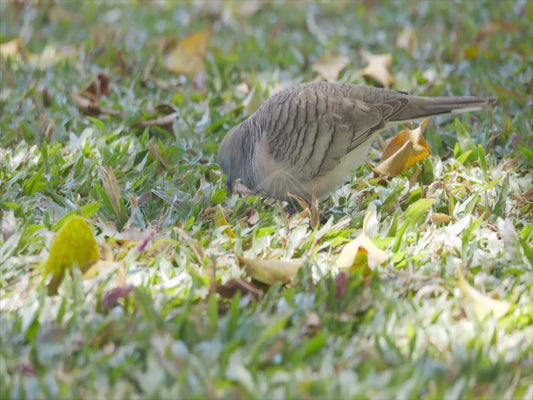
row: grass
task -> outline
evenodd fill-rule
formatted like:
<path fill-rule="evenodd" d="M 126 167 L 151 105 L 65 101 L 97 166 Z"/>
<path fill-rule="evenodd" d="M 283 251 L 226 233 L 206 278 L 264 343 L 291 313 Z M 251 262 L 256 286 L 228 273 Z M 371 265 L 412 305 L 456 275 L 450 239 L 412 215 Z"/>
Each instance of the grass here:
<path fill-rule="evenodd" d="M 533 286 L 532 131 L 533 55 L 531 50 L 533 6 L 526 1 L 341 3 L 225 3 L 219 8 L 208 3 L 170 1 L 149 3 L 50 2 L 0 2 L 0 44 L 22 36 L 23 51 L 2 61 L 0 99 L 0 398 L 393 398 L 530 398 L 533 391 Z M 426 135 L 434 155 L 395 179 L 378 180 L 366 164 L 355 168 L 353 180 L 321 203 L 322 223 L 313 231 L 305 213 L 285 214 L 288 207 L 267 199 L 228 194 L 216 160 L 217 146 L 230 128 L 248 116 L 241 84 L 245 82 L 264 99 L 282 87 L 316 78 L 311 66 L 324 54 L 339 51 L 352 61 L 339 75 L 338 81 L 363 84 L 360 50 L 393 54 L 394 89 L 422 95 L 474 95 L 499 97 L 496 108 L 454 119 L 437 119 Z M 114 260 L 103 265 L 96 277 L 85 279 L 77 268 L 63 280 L 57 296 L 48 295 L 42 272 L 58 230 L 76 213 L 88 219 L 99 244 L 110 247 Z M 313 257 L 291 284 L 235 289 L 230 283 L 249 277 L 238 265 L 234 252 L 256 259 Z M 203 74 L 196 80 L 165 71 L 163 54 L 184 38 L 208 28 L 212 31 Z M 372 271 L 339 272 L 334 262 L 344 243 L 361 233 L 364 216 L 371 211 L 366 233 L 389 255 L 389 261 Z M 110 76 L 111 93 L 100 104 L 121 114 L 88 116 L 77 107 L 70 93 L 84 89 L 100 72 Z M 464 269 L 469 284 L 488 297 L 510 302 L 512 309 L 504 318 L 478 318 L 470 299 L 462 293 L 457 278 L 457 267 Z M 137 123 L 164 115 L 170 107 L 180 114 L 170 127 L 138 127 Z M 397 46 L 397 35 L 412 26 L 419 44 L 414 51 Z M 103 178 L 101 167 L 113 170 L 121 192 L 116 205 Z M 46 66 L 32 64 L 30 55 L 54 49 L 63 53 Z M 214 220 L 215 206 L 220 204 L 236 237 L 232 239 Z M 436 199 L 429 212 L 417 210 L 419 199 Z M 376 143 L 369 160 L 376 166 L 381 152 Z M 447 224 L 435 223 L 435 213 L 453 217 Z"/>

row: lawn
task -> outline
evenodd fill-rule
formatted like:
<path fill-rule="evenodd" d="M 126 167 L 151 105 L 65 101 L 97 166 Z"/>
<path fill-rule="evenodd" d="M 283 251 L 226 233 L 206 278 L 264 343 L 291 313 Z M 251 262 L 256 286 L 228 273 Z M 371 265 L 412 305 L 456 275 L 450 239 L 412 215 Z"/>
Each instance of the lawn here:
<path fill-rule="evenodd" d="M 528 1 L 405 1 L 315 2 L 47 1 L 5 1 L 0 5 L 0 399 L 14 398 L 435 398 L 533 398 L 533 3 Z M 283 203 L 248 193 L 241 184 L 230 194 L 216 157 L 221 138 L 272 94 L 293 84 L 320 79 L 380 86 L 424 96 L 476 95 L 499 98 L 497 106 L 458 116 L 431 119 L 425 134 L 432 155 L 394 177 L 380 176 L 373 170 L 381 161 L 384 146 L 400 129 L 414 129 L 417 124 L 386 132 L 373 145 L 367 162 L 356 167 L 351 181 L 317 204 Z M 341 261 L 353 239 L 364 237 L 367 244 L 345 266 Z M 273 278 L 280 264 L 286 276 Z"/>

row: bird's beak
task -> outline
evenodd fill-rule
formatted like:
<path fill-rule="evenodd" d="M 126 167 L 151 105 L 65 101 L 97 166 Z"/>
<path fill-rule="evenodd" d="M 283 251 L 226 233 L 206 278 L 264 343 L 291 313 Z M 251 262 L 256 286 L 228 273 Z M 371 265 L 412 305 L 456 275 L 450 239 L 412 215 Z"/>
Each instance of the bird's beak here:
<path fill-rule="evenodd" d="M 228 173 L 226 181 L 228 195 L 231 195 L 233 191 L 234 181 L 232 180 L 230 175 Z"/>

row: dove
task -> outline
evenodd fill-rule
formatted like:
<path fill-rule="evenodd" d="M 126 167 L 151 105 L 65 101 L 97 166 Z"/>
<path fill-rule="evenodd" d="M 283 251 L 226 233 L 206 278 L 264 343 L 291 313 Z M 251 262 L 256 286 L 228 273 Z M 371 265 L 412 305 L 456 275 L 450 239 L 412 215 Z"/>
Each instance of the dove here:
<path fill-rule="evenodd" d="M 232 192 L 235 181 L 239 179 L 254 193 L 280 200 L 289 200 L 292 195 L 296 195 L 308 201 L 312 200 L 313 192 L 322 199 L 351 178 L 353 170 L 366 158 L 370 145 L 378 133 L 393 126 L 410 121 L 423 119 L 434 116 L 474 111 L 496 103 L 496 98 L 474 97 L 420 97 L 385 89 L 357 85 L 328 82 L 314 82 L 297 85 L 281 91 L 271 97 L 251 116 L 228 132 L 219 147 L 218 162 L 227 179 L 228 193 Z"/>

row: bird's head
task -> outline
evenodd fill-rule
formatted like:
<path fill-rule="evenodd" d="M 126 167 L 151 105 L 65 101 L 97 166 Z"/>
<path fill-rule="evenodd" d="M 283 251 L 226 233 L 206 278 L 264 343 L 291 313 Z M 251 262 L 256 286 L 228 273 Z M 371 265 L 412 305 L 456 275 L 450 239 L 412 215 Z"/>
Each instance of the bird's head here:
<path fill-rule="evenodd" d="M 228 194 L 232 193 L 235 180 L 241 178 L 243 159 L 243 152 L 241 140 L 242 130 L 242 123 L 230 130 L 224 138 L 219 148 L 218 155 L 218 164 L 227 177 L 226 181 Z"/>

